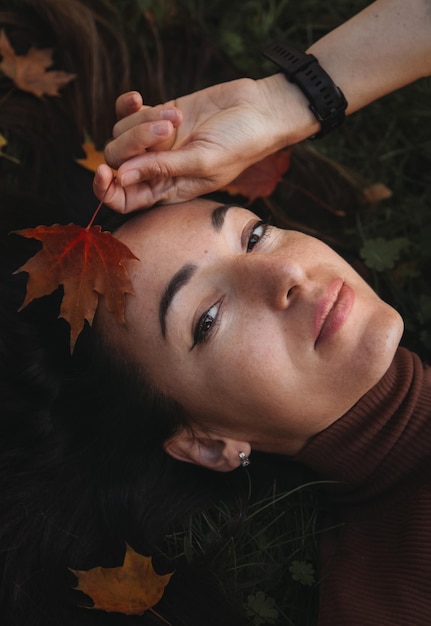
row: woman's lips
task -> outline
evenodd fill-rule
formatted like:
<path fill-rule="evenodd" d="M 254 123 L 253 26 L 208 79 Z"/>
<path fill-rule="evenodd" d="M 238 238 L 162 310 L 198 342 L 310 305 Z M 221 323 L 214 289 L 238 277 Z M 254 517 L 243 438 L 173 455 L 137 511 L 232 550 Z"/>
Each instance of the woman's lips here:
<path fill-rule="evenodd" d="M 318 301 L 314 321 L 314 347 L 331 337 L 334 334 L 341 328 L 348 316 L 352 308 L 355 296 L 353 291 L 340 277 L 331 282 L 323 298 Z"/>

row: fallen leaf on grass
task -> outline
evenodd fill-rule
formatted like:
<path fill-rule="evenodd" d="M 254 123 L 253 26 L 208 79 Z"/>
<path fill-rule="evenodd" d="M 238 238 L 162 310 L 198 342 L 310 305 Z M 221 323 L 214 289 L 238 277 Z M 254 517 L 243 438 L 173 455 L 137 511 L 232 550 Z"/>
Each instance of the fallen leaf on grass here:
<path fill-rule="evenodd" d="M 134 551 L 131 547 L 127 545 L 123 566 L 113 568 L 96 567 L 87 571 L 79 570 L 70 570 L 77 576 L 79 584 L 76 589 L 88 595 L 94 602 L 92 609 L 98 609 L 108 612 L 117 612 L 129 615 L 141 615 L 154 606 L 161 599 L 172 574 L 158 575 L 153 568 L 151 557 L 144 556 Z"/>
<path fill-rule="evenodd" d="M 315 583 L 315 571 L 313 565 L 309 563 L 302 561 L 298 561 L 294 560 L 289 568 L 293 580 L 300 582 L 302 585 L 311 586 Z"/>
<path fill-rule="evenodd" d="M 26 295 L 20 311 L 33 300 L 52 293 L 60 284 L 65 288 L 59 316 L 69 322 L 71 329 L 71 351 L 72 353 L 77 339 L 84 326 L 86 319 L 91 326 L 101 295 L 107 309 L 114 314 L 120 323 L 125 323 L 125 295 L 134 293 L 125 263 L 131 260 L 137 260 L 128 247 L 116 239 L 108 232 L 102 232 L 100 226 L 84 228 L 75 224 L 42 226 L 14 232 L 24 237 L 38 239 L 44 247 L 15 272 L 29 272 Z"/>
<path fill-rule="evenodd" d="M 263 591 L 259 591 L 255 594 L 248 595 L 247 601 L 244 606 L 247 615 L 255 626 L 261 626 L 265 624 L 275 624 L 279 617 L 279 613 L 275 606 L 276 604 L 275 599 L 266 595 Z"/>
<path fill-rule="evenodd" d="M 408 249 L 411 244 L 410 240 L 405 237 L 398 237 L 391 239 L 386 239 L 381 237 L 366 239 L 363 245 L 360 249 L 360 256 L 368 267 L 377 271 L 382 271 L 392 269 L 400 257 L 401 253 Z"/>
<path fill-rule="evenodd" d="M 6 146 L 7 148 L 8 143 L 7 139 L 0 132 L 0 158 L 2 157 L 16 164 L 19 164 L 20 162 L 17 158 L 4 152 L 3 150 Z"/>
<path fill-rule="evenodd" d="M 291 151 L 287 148 L 270 155 L 262 160 L 243 171 L 240 175 L 223 189 L 232 195 L 242 195 L 252 202 L 258 197 L 267 197 L 272 193 L 280 181 L 284 173 L 289 169 L 291 158 Z"/>
<path fill-rule="evenodd" d="M 381 183 L 376 183 L 362 189 L 362 192 L 365 199 L 369 204 L 373 204 L 389 198 L 393 195 L 391 190 L 385 184 Z"/>
<path fill-rule="evenodd" d="M 52 53 L 52 49 L 39 49 L 32 47 L 24 55 L 17 55 L 12 47 L 4 30 L 0 30 L 0 54 L 3 58 L 0 62 L 0 69 L 6 76 L 12 80 L 18 89 L 31 93 L 38 97 L 42 97 L 44 95 L 55 96 L 59 95 L 59 90 L 75 78 L 74 74 L 63 72 L 65 71 L 53 70 L 47 71 L 47 69 L 53 65 Z"/>

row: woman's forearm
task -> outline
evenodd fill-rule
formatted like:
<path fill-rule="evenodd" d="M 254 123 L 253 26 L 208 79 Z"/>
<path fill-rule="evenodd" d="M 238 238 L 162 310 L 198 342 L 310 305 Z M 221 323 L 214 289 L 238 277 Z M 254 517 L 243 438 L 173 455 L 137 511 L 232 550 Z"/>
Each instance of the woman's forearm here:
<path fill-rule="evenodd" d="M 313 44 L 307 51 L 315 56 L 337 86 L 341 88 L 348 102 L 347 115 L 352 113 L 383 96 L 420 78 L 431 74 L 431 0 L 377 0 L 361 12 Z M 272 114 L 274 141 L 277 146 L 296 143 L 319 131 L 319 125 L 309 109 L 309 103 L 298 87 L 287 81 L 283 74 L 276 74 L 258 81 L 261 91 L 265 95 Z"/>
<path fill-rule="evenodd" d="M 94 187 L 96 195 L 108 205 L 123 211 L 150 206 L 157 202 L 182 201 L 218 189 L 232 180 L 247 167 L 279 149 L 299 142 L 319 132 L 321 126 L 310 109 L 310 102 L 298 86 L 279 72 L 260 80 L 242 79 L 213 86 L 156 107 L 143 107 L 139 94 L 134 94 L 135 102 L 131 108 L 126 98 L 120 98 L 117 107 L 120 120 L 114 128 L 114 140 L 106 147 L 105 156 L 108 164 L 118 169 L 116 181 L 107 166 L 99 168 Z M 361 12 L 313 44 L 309 49 L 333 81 L 343 92 L 348 102 L 348 114 L 393 91 L 431 73 L 431 0 L 377 0 Z"/>
<path fill-rule="evenodd" d="M 334 81 L 343 91 L 349 104 L 347 112 L 352 113 L 380 97 L 431 73 L 431 0 L 377 0 L 361 12 L 312 45 L 308 51 L 316 56 Z"/>

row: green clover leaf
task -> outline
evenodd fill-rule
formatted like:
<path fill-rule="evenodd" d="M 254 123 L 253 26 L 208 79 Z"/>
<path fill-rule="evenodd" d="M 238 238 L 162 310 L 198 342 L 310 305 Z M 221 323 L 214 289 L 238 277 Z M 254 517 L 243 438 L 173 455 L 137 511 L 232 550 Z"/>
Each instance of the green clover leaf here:
<path fill-rule="evenodd" d="M 314 584 L 315 580 L 315 572 L 314 568 L 311 563 L 308 563 L 304 561 L 293 561 L 289 568 L 293 580 L 300 582 L 303 585 L 310 586 Z"/>
<path fill-rule="evenodd" d="M 255 626 L 260 626 L 264 624 L 275 624 L 279 615 L 278 611 L 275 607 L 275 599 L 266 595 L 263 591 L 259 591 L 255 594 L 249 595 L 244 606 L 247 616 L 251 618 Z"/>
<path fill-rule="evenodd" d="M 360 254 L 365 263 L 370 269 L 374 269 L 378 271 L 382 271 L 388 269 L 392 269 L 399 258 L 401 252 L 405 250 L 410 246 L 410 242 L 407 238 L 399 237 L 389 240 L 379 237 L 372 239 L 367 239 L 360 250 Z"/>

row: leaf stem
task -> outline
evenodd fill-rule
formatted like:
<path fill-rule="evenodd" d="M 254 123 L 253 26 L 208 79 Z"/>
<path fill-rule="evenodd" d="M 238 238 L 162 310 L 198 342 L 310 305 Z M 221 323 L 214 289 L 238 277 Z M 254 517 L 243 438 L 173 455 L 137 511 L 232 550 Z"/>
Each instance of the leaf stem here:
<path fill-rule="evenodd" d="M 20 161 L 19 159 L 0 150 L 0 158 L 4 158 L 17 165 L 20 165 Z"/>
<path fill-rule="evenodd" d="M 86 228 L 86 230 L 90 230 L 102 206 L 106 196 L 114 180 L 114 178 L 113 178 L 110 183 L 103 196 L 92 216 L 92 217 Z"/>
<path fill-rule="evenodd" d="M 344 217 L 347 213 L 343 210 L 337 209 L 325 202 L 314 194 L 300 185 L 294 183 L 283 178 L 283 182 L 286 186 L 303 194 L 314 202 L 318 205 L 332 214 L 338 217 Z"/>
<path fill-rule="evenodd" d="M 170 622 L 165 619 L 165 618 L 152 608 L 150 608 L 149 611 L 152 612 L 152 613 L 166 624 L 169 626 L 172 626 Z"/>
<path fill-rule="evenodd" d="M 0 99 L 0 106 L 2 106 L 10 96 L 16 89 L 16 87 L 14 84 L 9 91 Z"/>

